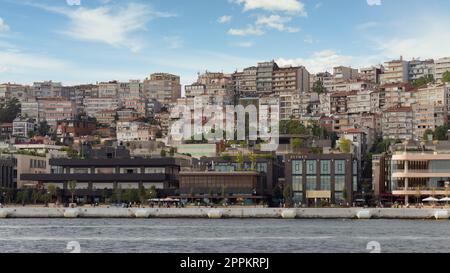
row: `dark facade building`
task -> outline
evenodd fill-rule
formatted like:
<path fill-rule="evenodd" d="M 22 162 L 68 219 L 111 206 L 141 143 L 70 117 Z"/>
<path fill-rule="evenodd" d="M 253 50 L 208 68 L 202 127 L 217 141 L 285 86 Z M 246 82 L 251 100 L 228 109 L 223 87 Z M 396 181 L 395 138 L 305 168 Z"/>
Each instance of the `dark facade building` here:
<path fill-rule="evenodd" d="M 353 193 L 357 191 L 358 179 L 358 164 L 355 158 L 349 154 L 325 154 L 321 155 L 313 154 L 300 154 L 298 155 L 287 155 L 285 163 L 285 173 L 286 185 L 291 187 L 293 194 L 293 201 L 298 204 L 315 205 L 323 202 L 326 204 L 352 204 L 353 200 Z"/>
<path fill-rule="evenodd" d="M 85 202 L 91 202 L 101 198 L 107 192 L 111 193 L 115 189 L 149 189 L 154 186 L 161 197 L 174 195 L 179 186 L 178 179 L 178 174 L 180 170 L 180 165 L 175 158 L 153 158 L 149 159 L 139 158 L 114 158 L 109 152 L 106 158 L 76 159 L 50 159 L 51 170 L 51 174 L 25 174 L 21 175 L 21 180 L 33 181 L 37 181 L 39 186 L 46 189 L 50 184 L 56 185 L 62 192 L 64 199 L 67 200 L 71 195 L 69 188 L 69 181 L 76 181 L 76 196 L 84 199 Z"/>
<path fill-rule="evenodd" d="M 235 201 L 240 199 L 245 200 L 250 200 L 257 203 L 260 200 L 264 199 L 263 194 L 263 190 L 260 173 L 252 171 L 232 172 L 222 172 L 211 171 L 207 172 L 180 172 L 180 197 L 184 198 L 201 199 L 207 198 L 213 200 L 227 199 L 234 203 Z"/>
<path fill-rule="evenodd" d="M 261 190 L 260 192 L 262 196 L 271 197 L 273 192 L 274 187 L 278 185 L 278 178 L 283 175 L 281 171 L 282 167 L 278 162 L 276 158 L 269 155 L 265 155 L 261 156 L 257 156 L 254 167 L 249 157 L 244 157 L 244 162 L 240 164 L 234 161 L 232 156 L 226 157 L 204 157 L 200 159 L 200 169 L 213 171 L 221 173 L 231 173 L 241 171 L 256 171 L 260 176 Z"/>
<path fill-rule="evenodd" d="M 11 189 L 15 188 L 14 175 L 14 168 L 15 164 L 13 159 L 0 159 L 0 188 L 6 188 Z"/>

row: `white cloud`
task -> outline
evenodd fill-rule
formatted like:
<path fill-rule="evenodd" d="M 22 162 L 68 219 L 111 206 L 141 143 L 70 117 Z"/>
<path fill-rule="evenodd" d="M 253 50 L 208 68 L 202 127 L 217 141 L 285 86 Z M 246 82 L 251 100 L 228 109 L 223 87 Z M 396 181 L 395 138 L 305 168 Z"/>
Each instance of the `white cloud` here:
<path fill-rule="evenodd" d="M 382 3 L 382 1 L 380 0 L 367 0 L 367 4 L 370 6 L 380 6 Z"/>
<path fill-rule="evenodd" d="M 27 70 L 60 70 L 66 68 L 66 63 L 60 60 L 38 55 L 34 54 L 24 53 L 20 52 L 4 51 L 0 51 L 0 67 L 2 67 L 2 70 L 5 71 L 17 72 L 21 73 Z"/>
<path fill-rule="evenodd" d="M 164 37 L 164 41 L 168 46 L 168 48 L 173 49 L 175 49 L 183 47 L 184 42 L 182 38 L 179 36 L 166 36 L 168 37 Z"/>
<path fill-rule="evenodd" d="M 253 46 L 253 42 L 240 42 L 233 44 L 238 47 L 249 48 Z"/>
<path fill-rule="evenodd" d="M 237 29 L 233 28 L 229 29 L 228 34 L 236 36 L 260 36 L 264 34 L 265 32 L 260 28 L 249 25 L 245 28 Z"/>
<path fill-rule="evenodd" d="M 6 24 L 2 18 L 0 16 L 0 34 L 1 32 L 5 32 L 9 31 L 10 27 Z"/>
<path fill-rule="evenodd" d="M 365 22 L 367 23 L 363 23 L 356 26 L 355 27 L 356 30 L 361 30 L 359 31 L 370 29 L 368 28 L 372 28 L 377 26 L 380 24 L 377 22 Z"/>
<path fill-rule="evenodd" d="M 235 3 L 244 5 L 244 11 L 248 11 L 253 10 L 260 9 L 268 11 L 286 12 L 298 14 L 302 16 L 307 16 L 307 11 L 306 13 L 305 7 L 303 3 L 297 0 L 229 0 Z"/>
<path fill-rule="evenodd" d="M 300 31 L 300 29 L 286 26 L 285 24 L 291 21 L 293 19 L 290 17 L 283 17 L 279 15 L 272 15 L 268 16 L 259 16 L 256 22 L 256 25 L 265 26 L 269 28 L 276 29 L 280 31 L 284 31 L 293 33 L 296 32 Z"/>
<path fill-rule="evenodd" d="M 428 16 L 416 17 L 414 21 L 406 20 L 396 25 L 398 29 L 393 37 L 382 37 L 384 36 L 370 38 L 370 42 L 373 43 L 379 54 L 386 58 L 397 58 L 401 55 L 408 59 L 415 58 L 434 58 L 450 56 L 450 30 L 447 25 L 450 25 L 450 18 L 433 14 Z"/>
<path fill-rule="evenodd" d="M 279 58 L 275 61 L 281 66 L 298 66 L 302 65 L 306 67 L 311 73 L 316 73 L 326 71 L 332 71 L 333 67 L 344 65 L 351 65 L 355 63 L 355 59 L 351 56 L 341 55 L 336 52 L 332 50 L 325 50 L 323 51 L 315 52 L 308 58 L 301 58 L 289 59 Z"/>
<path fill-rule="evenodd" d="M 66 3 L 71 6 L 77 6 L 81 5 L 81 0 L 66 0 Z"/>
<path fill-rule="evenodd" d="M 62 31 L 62 33 L 76 39 L 83 40 L 101 42 L 118 47 L 126 47 L 133 51 L 137 51 L 142 47 L 143 43 L 133 36 L 132 34 L 138 31 L 145 31 L 148 21 L 155 18 L 165 18 L 175 16 L 171 14 L 153 11 L 149 6 L 141 4 L 132 4 L 126 6 L 113 9 L 110 7 L 102 7 L 90 9 L 84 7 L 80 7 L 73 9 L 35 5 L 34 6 L 56 13 L 64 15 L 70 19 L 70 25 L 68 29 Z"/>
<path fill-rule="evenodd" d="M 225 23 L 229 23 L 231 21 L 232 17 L 233 16 L 229 16 L 226 15 L 219 17 L 217 21 L 219 21 L 217 22 L 223 24 Z"/>

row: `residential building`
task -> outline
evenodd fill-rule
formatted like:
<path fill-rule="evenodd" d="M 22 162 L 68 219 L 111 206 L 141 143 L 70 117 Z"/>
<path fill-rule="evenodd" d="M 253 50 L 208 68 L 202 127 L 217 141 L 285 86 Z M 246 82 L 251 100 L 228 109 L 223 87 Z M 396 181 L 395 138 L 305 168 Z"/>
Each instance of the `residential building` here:
<path fill-rule="evenodd" d="M 61 120 L 57 122 L 57 135 L 60 137 L 64 137 L 68 136 L 73 137 L 78 137 L 92 135 L 96 129 L 96 123 L 94 120 L 90 119 L 69 119 L 65 120 Z"/>
<path fill-rule="evenodd" d="M 286 157 L 285 164 L 285 185 L 291 187 L 293 194 L 293 201 L 297 204 L 312 206 L 323 204 L 351 204 L 353 200 L 353 193 L 357 191 L 358 187 L 358 164 L 356 159 L 350 154 L 325 154 L 321 155 L 311 154 L 291 154 Z"/>
<path fill-rule="evenodd" d="M 385 63 L 385 68 L 384 72 L 381 76 L 380 80 L 380 84 L 384 85 L 385 84 L 400 83 L 404 83 L 408 82 L 408 62 L 403 60 L 403 56 L 398 60 L 393 60 Z"/>
<path fill-rule="evenodd" d="M 26 118 L 30 118 L 36 120 L 40 120 L 39 113 L 39 105 L 38 101 L 28 101 L 26 102 L 22 102 L 21 105 L 21 116 Z"/>
<path fill-rule="evenodd" d="M 412 82 L 422 77 L 430 76 L 434 77 L 435 73 L 435 65 L 434 60 L 430 59 L 426 60 L 413 59 L 413 60 L 408 62 L 408 79 L 411 83 Z"/>
<path fill-rule="evenodd" d="M 359 74 L 359 79 L 370 82 L 374 84 L 379 84 L 381 75 L 384 71 L 384 67 L 380 65 L 379 67 L 375 66 L 363 68 L 360 69 Z"/>
<path fill-rule="evenodd" d="M 58 120 L 73 119 L 76 113 L 76 107 L 75 102 L 63 99 L 64 98 L 46 98 L 38 100 L 39 106 L 39 121 L 47 121 L 48 125 L 52 126 L 56 126 Z"/>
<path fill-rule="evenodd" d="M 32 88 L 32 93 L 34 97 L 35 98 L 47 98 L 60 97 L 61 95 L 62 88 L 62 84 L 58 82 L 46 81 L 42 82 L 35 82 L 31 88 Z"/>
<path fill-rule="evenodd" d="M 450 57 L 444 57 L 446 58 L 441 58 L 436 60 L 435 63 L 435 80 L 442 83 L 443 76 L 445 72 L 450 71 Z"/>
<path fill-rule="evenodd" d="M 400 84 L 388 84 L 380 86 L 380 95 L 379 106 L 382 111 L 395 107 L 400 106 L 411 107 L 415 102 L 415 96 L 414 94 L 417 90 L 410 85 L 406 83 Z"/>
<path fill-rule="evenodd" d="M 120 142 L 143 141 L 147 141 L 151 140 L 152 136 L 150 130 L 151 126 L 147 124 L 142 122 L 132 121 L 117 121 L 117 127 L 116 131 L 117 139 Z"/>
<path fill-rule="evenodd" d="M 98 97 L 101 98 L 118 98 L 119 92 L 119 86 L 120 84 L 116 81 L 112 81 L 108 82 L 102 82 L 98 84 Z"/>
<path fill-rule="evenodd" d="M 398 106 L 390 108 L 383 112 L 382 129 L 382 134 L 384 139 L 399 140 L 413 140 L 414 124 L 414 118 L 413 111 L 412 107 L 406 107 Z"/>
<path fill-rule="evenodd" d="M 358 69 L 354 69 L 350 67 L 340 66 L 333 68 L 333 74 L 334 82 L 336 83 L 343 82 L 349 80 L 355 80 L 358 78 L 359 72 L 358 74 Z"/>
<path fill-rule="evenodd" d="M 181 97 L 181 90 L 180 77 L 176 75 L 165 73 L 156 73 L 151 75 L 144 82 L 144 96 L 148 99 L 153 99 L 157 100 L 163 104 L 175 103 L 177 99 Z"/>
<path fill-rule="evenodd" d="M 310 75 L 306 68 L 302 66 L 298 67 L 284 67 L 273 71 L 273 77 L 272 81 L 273 87 L 273 92 L 277 94 L 284 92 L 289 92 L 293 93 L 302 94 L 309 92 Z"/>
<path fill-rule="evenodd" d="M 257 78 L 256 82 L 257 86 L 257 91 L 258 95 L 264 95 L 271 94 L 273 91 L 273 73 L 274 71 L 279 69 L 277 64 L 273 61 L 269 61 L 271 62 L 266 62 L 258 63 L 257 70 Z"/>
<path fill-rule="evenodd" d="M 35 129 L 35 120 L 28 118 L 24 118 L 20 116 L 13 120 L 13 130 L 12 135 L 15 136 L 24 137 L 28 137 L 30 133 L 34 133 Z"/>
<path fill-rule="evenodd" d="M 235 90 L 235 93 L 240 95 L 242 97 L 255 96 L 257 93 L 257 71 L 258 71 L 257 67 L 248 67 L 250 68 L 246 68 L 241 72 L 235 72 L 232 76 L 234 86 Z"/>
<path fill-rule="evenodd" d="M 89 116 L 93 117 L 97 117 L 97 114 L 105 110 L 115 110 L 121 107 L 121 104 L 118 98 L 112 97 L 105 97 L 103 98 L 88 98 L 84 100 L 84 107 L 85 113 Z"/>

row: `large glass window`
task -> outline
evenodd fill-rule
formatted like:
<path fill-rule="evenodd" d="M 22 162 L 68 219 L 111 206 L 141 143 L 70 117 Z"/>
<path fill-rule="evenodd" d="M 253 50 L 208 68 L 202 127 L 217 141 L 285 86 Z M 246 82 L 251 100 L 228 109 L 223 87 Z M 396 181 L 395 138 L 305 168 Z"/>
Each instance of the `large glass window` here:
<path fill-rule="evenodd" d="M 292 179 L 293 191 L 295 192 L 299 192 L 303 191 L 303 185 L 302 176 L 293 176 Z"/>
<path fill-rule="evenodd" d="M 345 187 L 345 176 L 335 176 L 335 191 L 344 191 Z"/>
<path fill-rule="evenodd" d="M 331 170 L 330 165 L 331 167 L 331 161 L 327 160 L 322 160 L 321 163 L 321 173 L 322 175 L 331 174 Z"/>
<path fill-rule="evenodd" d="M 357 176 L 353 176 L 353 191 L 356 191 L 354 192 L 358 191 L 358 186 L 357 181 L 358 183 L 358 178 Z"/>
<path fill-rule="evenodd" d="M 165 172 L 165 168 L 145 168 L 145 173 L 148 174 L 164 174 Z"/>
<path fill-rule="evenodd" d="M 90 168 L 72 168 L 70 172 L 70 173 L 75 174 L 89 174 L 90 172 Z"/>
<path fill-rule="evenodd" d="M 267 163 L 257 163 L 256 166 L 257 171 L 263 173 L 267 173 Z"/>
<path fill-rule="evenodd" d="M 332 190 L 331 189 L 331 177 L 329 176 L 321 176 L 320 181 L 321 186 L 321 190 L 326 191 Z"/>
<path fill-rule="evenodd" d="M 303 202 L 303 193 L 301 192 L 294 192 L 293 199 L 294 202 L 297 203 Z"/>
<path fill-rule="evenodd" d="M 335 174 L 339 175 L 340 174 L 345 174 L 345 160 L 336 160 L 335 163 Z"/>
<path fill-rule="evenodd" d="M 292 163 L 292 173 L 295 174 L 300 174 L 300 176 L 303 172 L 302 167 L 303 161 L 299 160 L 293 160 Z"/>
<path fill-rule="evenodd" d="M 316 176 L 308 176 L 307 179 L 307 183 L 306 187 L 307 185 L 307 190 L 317 190 L 317 180 Z"/>
<path fill-rule="evenodd" d="M 316 160 L 308 160 L 306 164 L 307 166 L 307 174 L 317 174 L 317 164 Z"/>

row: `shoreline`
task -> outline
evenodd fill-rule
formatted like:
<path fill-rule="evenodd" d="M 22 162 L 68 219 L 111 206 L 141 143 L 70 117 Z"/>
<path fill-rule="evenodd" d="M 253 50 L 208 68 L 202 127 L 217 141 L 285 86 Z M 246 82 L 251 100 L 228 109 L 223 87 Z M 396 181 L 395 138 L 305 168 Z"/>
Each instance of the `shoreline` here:
<path fill-rule="evenodd" d="M 110 219 L 155 218 L 181 218 L 204 219 L 390 219 L 429 220 L 433 219 L 442 220 L 449 220 L 450 209 L 440 209 L 424 208 L 420 209 L 412 208 L 317 208 L 297 208 L 293 209 L 277 208 L 86 208 L 82 207 L 78 208 L 51 208 L 29 207 L 11 207 L 9 208 L 0 208 L 0 219 L 10 218 L 17 219 L 50 218 L 87 218 Z"/>

